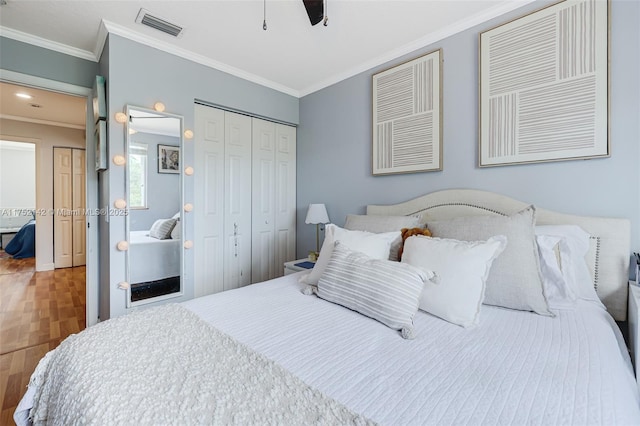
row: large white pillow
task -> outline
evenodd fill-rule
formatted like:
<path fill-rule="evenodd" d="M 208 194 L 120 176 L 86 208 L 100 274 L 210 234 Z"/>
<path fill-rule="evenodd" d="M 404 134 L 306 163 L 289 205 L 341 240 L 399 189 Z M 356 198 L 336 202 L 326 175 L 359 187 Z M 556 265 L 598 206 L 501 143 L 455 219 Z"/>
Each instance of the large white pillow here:
<path fill-rule="evenodd" d="M 506 238 L 501 235 L 492 237 L 485 241 L 463 241 L 422 236 L 412 236 L 405 241 L 402 262 L 418 267 L 426 271 L 433 271 L 437 277 L 437 284 L 427 280 L 420 299 L 420 309 L 430 313 L 452 323 L 465 327 L 469 327 L 478 324 L 480 311 L 485 292 L 485 285 L 493 262 L 503 251 L 507 243 Z"/>
<path fill-rule="evenodd" d="M 396 216 L 374 215 L 358 215 L 348 214 L 343 228 L 350 230 L 354 230 L 365 231 L 375 233 L 379 233 L 399 231 L 403 228 L 410 228 L 424 227 L 424 220 L 418 217 L 412 216 Z M 392 242 L 389 255 L 389 260 L 398 261 L 398 251 L 402 243 L 402 237 L 399 235 L 397 239 Z"/>
<path fill-rule="evenodd" d="M 317 296 L 326 300 L 346 307 L 376 320 L 395 330 L 399 330 L 403 338 L 410 339 L 415 337 L 413 318 L 417 311 L 424 284 L 434 273 L 430 271 L 425 271 L 407 264 L 381 259 L 374 259 L 362 253 L 350 250 L 343 243 L 337 241 L 328 263 L 318 282 Z"/>
<path fill-rule="evenodd" d="M 446 221 L 429 222 L 428 226 L 434 237 L 449 238 L 467 241 L 474 241 L 485 240 L 495 235 L 503 235 L 507 238 L 508 244 L 501 256 L 494 262 L 488 279 L 484 303 L 518 310 L 533 311 L 539 314 L 552 316 L 546 300 L 540 274 L 538 251 L 535 239 L 534 227 L 535 221 L 535 209 L 533 205 L 521 211 L 509 216 L 484 216 L 462 217 Z"/>
<path fill-rule="evenodd" d="M 300 282 L 312 285 L 317 285 L 319 278 L 323 273 L 331 257 L 334 247 L 336 241 L 340 241 L 348 248 L 355 251 L 361 252 L 375 259 L 388 259 L 391 244 L 400 234 L 399 229 L 397 232 L 377 233 L 373 233 L 362 231 L 352 231 L 341 228 L 333 224 L 328 224 L 325 228 L 325 238 L 318 258 L 313 268 L 310 273 L 300 278 Z"/>
<path fill-rule="evenodd" d="M 535 232 L 537 236 L 544 235 L 554 236 L 559 238 L 560 268 L 564 279 L 567 285 L 577 298 L 594 302 L 599 305 L 603 306 L 596 292 L 585 258 L 590 247 L 589 245 L 590 235 L 577 225 L 542 225 L 535 228 Z"/>

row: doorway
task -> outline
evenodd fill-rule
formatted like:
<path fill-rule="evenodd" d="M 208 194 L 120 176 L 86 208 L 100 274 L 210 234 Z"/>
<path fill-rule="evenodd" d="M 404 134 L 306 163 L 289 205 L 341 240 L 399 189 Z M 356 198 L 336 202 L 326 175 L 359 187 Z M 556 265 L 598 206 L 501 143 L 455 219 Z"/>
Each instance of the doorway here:
<path fill-rule="evenodd" d="M 6 108 L 5 97 L 14 96 L 13 92 L 1 89 L 2 101 L 0 108 L 0 135 L 6 132 L 13 133 L 17 125 L 49 126 L 61 133 L 57 141 L 51 140 L 36 146 L 36 167 L 39 173 L 48 175 L 50 190 L 41 192 L 39 187 L 36 192 L 38 197 L 42 195 L 48 198 L 48 203 L 36 218 L 37 226 L 41 221 L 40 231 L 50 231 L 51 238 L 50 243 L 36 244 L 37 260 L 36 270 L 54 270 L 53 245 L 53 217 L 47 209 L 53 210 L 53 146 L 69 146 L 59 139 L 72 133 L 79 134 L 80 144 L 71 147 L 85 149 L 85 186 L 86 190 L 85 203 L 85 212 L 98 212 L 97 174 L 93 160 L 95 153 L 93 142 L 94 126 L 92 112 L 92 90 L 88 88 L 0 69 L 0 84 L 11 84 L 34 90 L 41 95 L 56 95 L 68 100 L 81 100 L 80 114 L 76 114 L 76 122 L 60 126 L 54 126 L 62 121 L 56 113 L 70 109 L 66 103 L 55 108 L 38 108 L 41 104 L 35 99 L 28 104 L 22 104 L 23 108 L 29 107 L 29 111 L 35 111 L 52 114 L 35 118 Z M 86 267 L 82 268 L 86 291 L 82 292 L 83 305 L 87 304 L 84 322 L 88 327 L 98 322 L 98 219 L 96 215 L 87 215 L 83 226 L 86 232 Z M 46 251 L 47 256 L 40 256 L 40 248 Z M 48 138 L 48 134 L 39 138 L 42 141 Z M 6 125 L 10 120 L 12 125 Z"/>

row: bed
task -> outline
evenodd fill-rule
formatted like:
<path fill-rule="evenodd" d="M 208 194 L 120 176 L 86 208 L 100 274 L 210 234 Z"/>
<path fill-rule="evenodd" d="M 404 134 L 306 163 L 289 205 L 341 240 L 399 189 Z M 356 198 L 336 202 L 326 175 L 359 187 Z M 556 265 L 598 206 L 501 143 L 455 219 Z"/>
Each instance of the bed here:
<path fill-rule="evenodd" d="M 410 318 L 414 334 L 406 336 L 397 328 L 320 297 L 331 273 L 338 274 L 343 252 L 360 263 L 366 256 L 341 246 L 344 240 L 336 240 L 330 260 L 316 287 L 317 296 L 308 291 L 310 275 L 302 272 L 226 292 L 136 312 L 97 325 L 67 339 L 40 362 L 14 417 L 19 425 L 28 423 L 29 409 L 36 422 L 66 423 L 81 422 L 133 424 L 179 423 L 184 424 L 600 424 L 640 424 L 640 400 L 626 346 L 614 319 L 625 320 L 629 253 L 629 222 L 622 219 L 602 219 L 565 215 L 537 209 L 538 225 L 577 224 L 590 235 L 584 259 L 589 271 L 589 284 L 599 300 L 579 297 L 570 305 L 557 305 L 549 315 L 483 304 L 478 306 L 479 323 L 464 327 L 420 309 Z M 424 220 L 437 231 L 450 217 L 514 217 L 527 208 L 527 204 L 497 194 L 468 190 L 441 191 L 393 206 L 367 206 L 368 217 L 404 216 Z M 442 271 L 429 276 L 405 262 L 412 242 L 452 244 L 453 238 L 408 238 L 401 263 L 378 259 L 381 265 L 433 281 L 431 288 L 444 285 L 449 277 Z M 506 251 L 501 237 L 492 242 L 467 242 L 462 246 L 487 250 L 490 243 Z M 491 272 L 502 255 L 496 247 Z"/>
<path fill-rule="evenodd" d="M 180 276 L 180 255 L 181 245 L 179 239 L 159 239 L 150 237 L 148 229 L 143 231 L 131 231 L 129 240 L 130 244 L 130 284 L 151 282 L 173 277 Z"/>
<path fill-rule="evenodd" d="M 21 259 L 35 257 L 35 235 L 36 221 L 35 219 L 31 219 L 19 229 L 8 244 L 4 248 L 5 252 L 11 255 L 15 259 Z"/>

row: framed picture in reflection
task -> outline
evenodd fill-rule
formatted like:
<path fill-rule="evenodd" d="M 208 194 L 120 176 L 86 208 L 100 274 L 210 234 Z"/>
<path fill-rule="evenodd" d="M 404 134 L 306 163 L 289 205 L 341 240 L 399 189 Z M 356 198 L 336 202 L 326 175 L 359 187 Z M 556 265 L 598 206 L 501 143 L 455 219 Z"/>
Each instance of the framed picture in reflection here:
<path fill-rule="evenodd" d="M 178 174 L 180 167 L 180 150 L 178 146 L 162 145 L 158 143 L 158 173 Z"/>

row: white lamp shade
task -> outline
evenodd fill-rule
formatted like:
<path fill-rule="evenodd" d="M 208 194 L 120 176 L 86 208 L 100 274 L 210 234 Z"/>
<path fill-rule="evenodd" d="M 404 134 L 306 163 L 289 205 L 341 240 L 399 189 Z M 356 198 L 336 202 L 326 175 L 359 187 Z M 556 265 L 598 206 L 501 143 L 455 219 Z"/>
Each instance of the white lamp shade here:
<path fill-rule="evenodd" d="M 325 205 L 323 204 L 310 204 L 308 210 L 307 215 L 305 221 L 306 224 L 325 224 L 330 222 Z"/>

